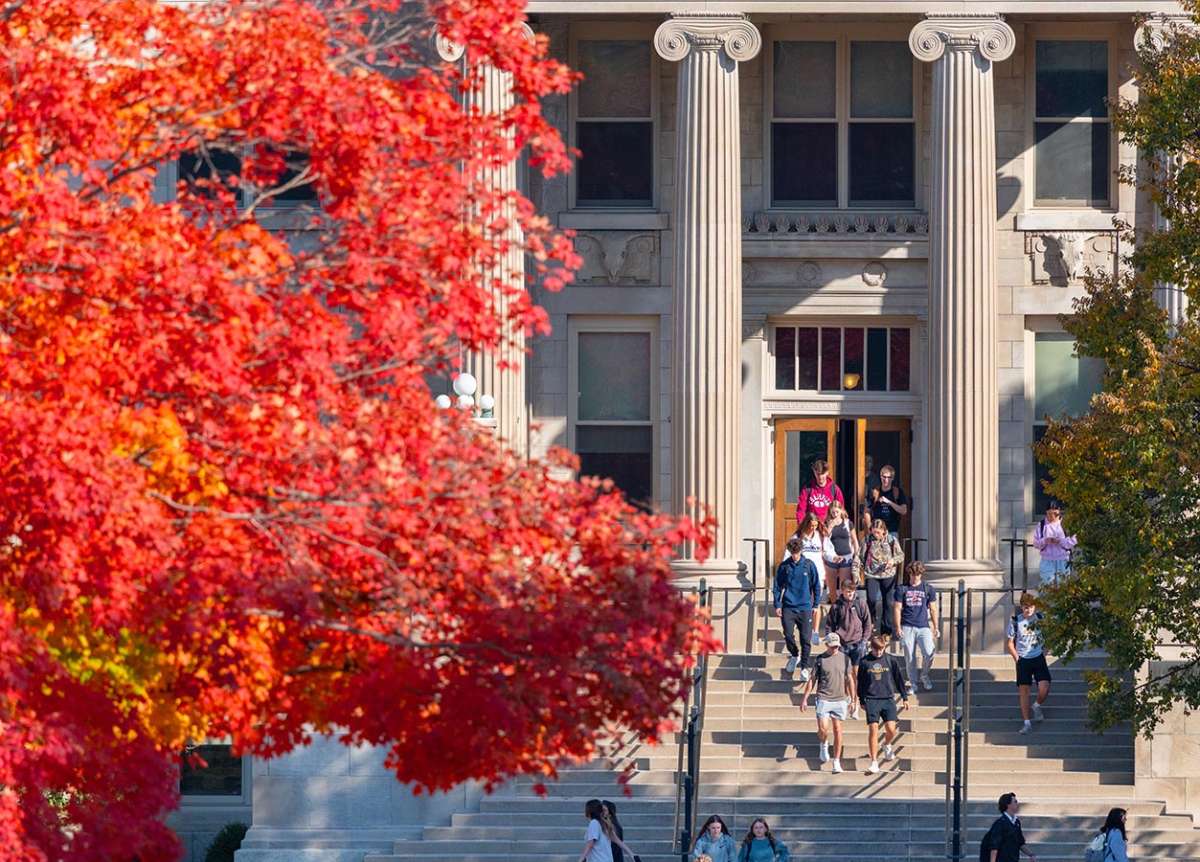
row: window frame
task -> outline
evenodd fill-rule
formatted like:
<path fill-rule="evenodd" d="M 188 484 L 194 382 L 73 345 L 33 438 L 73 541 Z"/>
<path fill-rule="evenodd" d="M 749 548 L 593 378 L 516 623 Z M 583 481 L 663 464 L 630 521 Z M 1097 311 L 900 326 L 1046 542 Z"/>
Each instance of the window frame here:
<path fill-rule="evenodd" d="M 873 398 L 884 397 L 906 398 L 921 394 L 917 379 L 918 370 L 914 361 L 918 336 L 918 325 L 910 320 L 895 319 L 887 316 L 873 316 L 861 319 L 843 318 L 795 318 L 770 321 L 767 327 L 766 348 L 767 360 L 764 372 L 764 398 L 824 397 L 857 398 Z M 788 328 L 814 328 L 818 330 L 817 389 L 781 389 L 777 387 L 776 331 Z M 840 345 L 841 367 L 839 377 L 844 387 L 836 390 L 820 388 L 821 376 L 821 329 L 840 329 Z M 888 329 L 886 373 L 889 387 L 884 389 L 867 389 L 869 329 Z M 909 387 L 905 390 L 891 389 L 891 330 L 907 329 L 909 336 Z M 846 352 L 845 347 L 845 329 L 861 329 L 864 334 L 863 369 L 860 389 L 844 389 Z"/>
<path fill-rule="evenodd" d="M 633 204 L 580 202 L 578 196 L 578 170 L 572 169 L 568 186 L 568 209 L 572 211 L 590 212 L 624 212 L 643 213 L 657 211 L 660 204 L 659 164 L 660 160 L 659 134 L 660 130 L 660 59 L 653 47 L 654 26 L 636 23 L 610 22 L 598 22 L 570 26 L 568 42 L 568 65 L 573 69 L 578 69 L 578 43 L 582 41 L 644 41 L 650 48 L 650 117 L 643 121 L 651 124 L 650 204 Z M 567 141 L 570 148 L 578 148 L 577 124 L 579 120 L 579 85 L 572 88 L 568 97 Z M 587 117 L 583 121 L 637 122 L 635 118 L 621 117 Z"/>
<path fill-rule="evenodd" d="M 651 427 L 651 505 L 658 505 L 662 499 L 660 481 L 661 412 L 660 408 L 661 374 L 659 346 L 660 334 L 660 321 L 658 317 L 648 316 L 606 317 L 586 315 L 572 315 L 568 317 L 567 374 L 567 447 L 573 452 L 577 452 L 577 428 L 581 425 L 588 427 Z M 580 333 L 645 333 L 650 339 L 650 407 L 648 420 L 579 420 L 579 337 Z"/>
<path fill-rule="evenodd" d="M 1057 23 L 1028 24 L 1025 39 L 1025 104 L 1025 133 L 1026 145 L 1025 174 L 1027 210 L 1054 211 L 1114 212 L 1118 211 L 1119 191 L 1116 174 L 1119 161 L 1119 145 L 1113 125 L 1111 105 L 1105 119 L 1079 118 L 1043 118 L 1038 116 L 1036 103 L 1037 41 L 1103 41 L 1107 43 L 1108 76 L 1106 98 L 1110 104 L 1118 97 L 1119 83 L 1117 71 L 1119 60 L 1118 49 L 1120 33 L 1116 24 Z M 1037 161 L 1036 128 L 1037 122 L 1059 122 L 1063 121 L 1089 125 L 1104 124 L 1108 126 L 1107 202 L 1039 200 L 1036 196 Z"/>
<path fill-rule="evenodd" d="M 241 793 L 237 795 L 180 794 L 180 808 L 190 807 L 201 808 L 226 807 L 251 804 L 253 791 L 252 784 L 253 778 L 252 757 L 246 753 L 240 757 L 241 765 Z M 211 745 L 232 745 L 229 737 L 219 739 L 207 739 L 198 744 Z M 177 788 L 181 786 L 182 767 L 177 782 Z"/>
<path fill-rule="evenodd" d="M 765 29 L 763 55 L 763 169 L 764 195 L 768 210 L 797 212 L 831 210 L 868 214 L 872 212 L 922 212 L 924 173 L 922 136 L 924 129 L 923 107 L 924 65 L 910 54 L 913 65 L 912 118 L 852 118 L 850 114 L 851 42 L 901 42 L 907 45 L 910 26 L 882 24 L 867 25 L 806 23 L 793 25 L 773 25 Z M 837 204 L 777 204 L 774 199 L 772 129 L 776 120 L 774 116 L 774 44 L 778 41 L 835 42 L 836 83 L 835 114 L 834 122 L 837 127 Z M 849 133 L 851 124 L 893 123 L 911 122 L 913 126 L 913 200 L 911 205 L 877 202 L 850 205 Z M 777 122 L 831 122 L 826 119 L 783 118 Z"/>

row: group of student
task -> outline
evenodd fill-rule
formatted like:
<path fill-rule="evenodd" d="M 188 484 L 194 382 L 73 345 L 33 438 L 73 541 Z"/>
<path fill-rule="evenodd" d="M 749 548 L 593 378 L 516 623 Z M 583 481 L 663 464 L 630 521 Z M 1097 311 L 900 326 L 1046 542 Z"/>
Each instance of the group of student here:
<path fill-rule="evenodd" d="M 1032 862 L 1036 862 L 1036 855 L 1026 842 L 1019 813 L 1019 802 L 1015 793 L 1010 792 L 1000 796 L 998 802 L 999 815 L 980 842 L 979 862 L 1018 862 L 1021 853 L 1026 855 Z M 1083 862 L 1128 862 L 1127 810 L 1122 808 L 1111 808 L 1102 826 L 1084 849 Z"/>

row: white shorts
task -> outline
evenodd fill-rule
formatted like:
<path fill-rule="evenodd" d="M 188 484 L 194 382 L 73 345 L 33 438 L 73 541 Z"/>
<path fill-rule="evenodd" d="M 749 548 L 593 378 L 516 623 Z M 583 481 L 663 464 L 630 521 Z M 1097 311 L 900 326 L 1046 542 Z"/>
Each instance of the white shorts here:
<path fill-rule="evenodd" d="M 848 702 L 844 700 L 838 701 L 830 701 L 819 699 L 816 702 L 816 716 L 818 719 L 827 718 L 836 718 L 842 721 L 847 720 L 848 708 Z"/>

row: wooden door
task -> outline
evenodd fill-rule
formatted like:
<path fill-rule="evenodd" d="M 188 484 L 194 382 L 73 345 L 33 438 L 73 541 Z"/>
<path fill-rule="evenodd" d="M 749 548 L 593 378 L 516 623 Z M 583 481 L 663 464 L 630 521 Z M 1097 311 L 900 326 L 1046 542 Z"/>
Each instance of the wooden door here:
<path fill-rule="evenodd" d="M 833 418 L 776 419 L 774 427 L 775 470 L 774 493 L 774 538 L 773 553 L 776 559 L 782 558 L 786 541 L 796 530 L 796 510 L 800 489 L 811 479 L 811 464 L 816 458 L 827 461 L 834 476 L 838 475 L 836 460 L 836 438 L 838 420 Z"/>

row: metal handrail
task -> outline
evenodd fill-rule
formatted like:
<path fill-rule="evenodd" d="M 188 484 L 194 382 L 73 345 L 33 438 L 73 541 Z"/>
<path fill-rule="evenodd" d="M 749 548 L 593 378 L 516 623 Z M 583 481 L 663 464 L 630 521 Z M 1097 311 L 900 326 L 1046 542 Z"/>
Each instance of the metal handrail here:
<path fill-rule="evenodd" d="M 680 740 L 677 761 L 677 788 L 673 832 L 679 838 L 678 851 L 685 862 L 689 854 L 694 833 L 700 780 L 700 751 L 703 738 L 703 727 L 706 699 L 708 660 L 707 654 L 702 654 L 697 662 L 684 713 L 685 721 Z M 710 590 L 705 579 L 701 579 L 698 590 L 699 596 L 698 608 L 702 610 L 709 607 Z M 686 773 L 684 767 L 686 751 Z"/>
<path fill-rule="evenodd" d="M 763 559 L 763 607 L 771 607 L 771 597 L 770 592 L 773 584 L 774 568 L 771 552 L 771 540 L 764 538 L 755 538 L 747 537 L 742 540 L 751 544 L 751 576 L 754 593 L 758 591 L 758 545 L 764 546 Z M 753 623 L 756 627 L 753 640 L 756 644 L 761 633 L 763 652 L 767 653 L 769 624 L 760 624 L 757 618 L 757 610 L 752 601 L 751 616 Z"/>
<path fill-rule="evenodd" d="M 947 640 L 947 736 L 945 756 L 945 781 L 944 855 L 949 859 L 951 855 L 951 838 L 952 828 L 951 817 L 952 803 L 951 798 L 952 772 L 953 768 L 951 740 L 953 736 L 953 731 L 955 704 L 955 677 L 953 664 L 955 653 L 955 639 L 957 631 L 956 621 L 962 610 L 957 607 L 957 592 L 949 594 L 949 613 L 942 618 L 949 621 L 949 630 Z"/>

